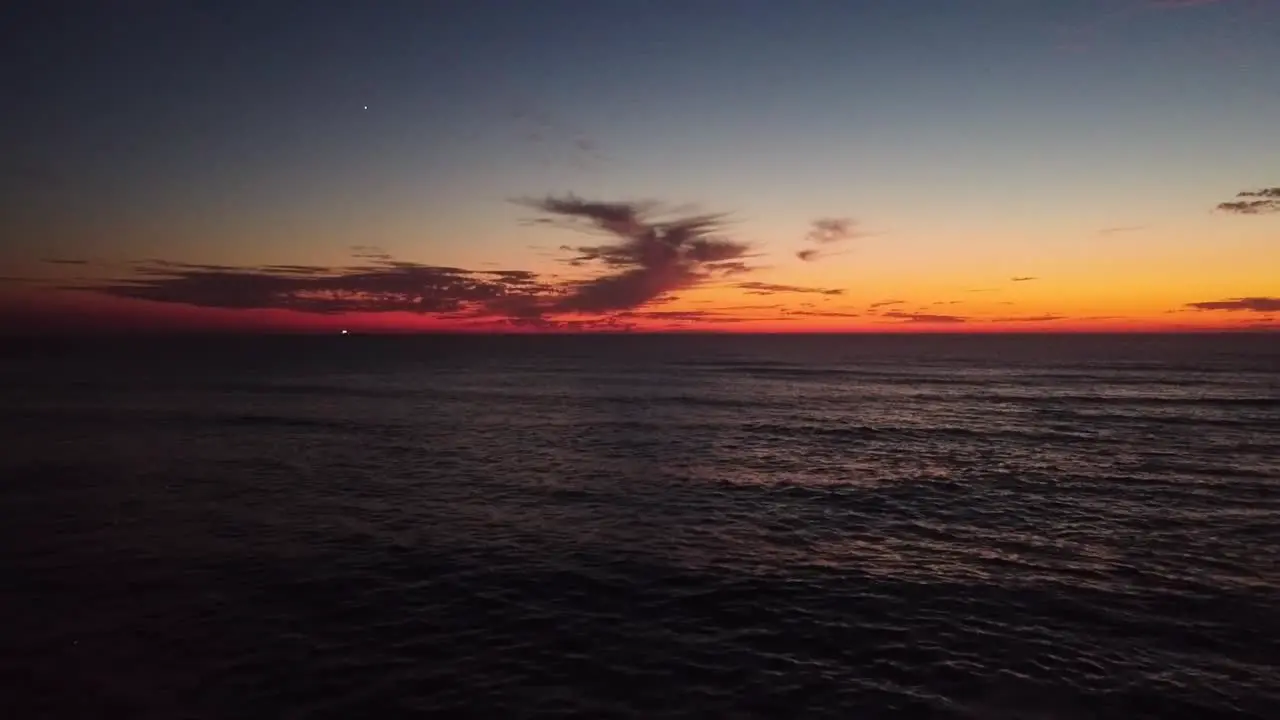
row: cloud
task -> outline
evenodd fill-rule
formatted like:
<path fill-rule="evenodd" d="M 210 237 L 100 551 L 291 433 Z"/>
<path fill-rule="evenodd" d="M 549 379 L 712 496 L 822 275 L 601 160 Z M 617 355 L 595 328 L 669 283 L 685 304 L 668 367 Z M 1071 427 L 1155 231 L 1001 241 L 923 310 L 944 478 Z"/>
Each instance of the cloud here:
<path fill-rule="evenodd" d="M 883 317 L 900 319 L 906 322 L 913 323 L 933 323 L 954 324 L 967 322 L 968 318 L 962 316 L 920 313 L 908 313 L 893 311 L 882 313 Z"/>
<path fill-rule="evenodd" d="M 539 282 L 534 274 L 523 271 L 475 271 L 402 262 L 383 261 L 357 267 L 320 269 L 309 266 L 230 267 L 151 261 L 139 264 L 134 277 L 88 287 L 75 287 L 118 297 L 212 308 L 237 309 L 284 309 L 316 314 L 333 314 L 353 312 L 386 312 L 499 314 L 508 303 L 512 306 L 555 292 L 553 288 Z"/>
<path fill-rule="evenodd" d="M 827 217 L 812 221 L 810 230 L 807 234 L 805 239 L 818 244 L 830 244 L 852 239 L 861 234 L 855 229 L 856 221 L 848 217 L 837 218 Z"/>
<path fill-rule="evenodd" d="M 516 99 L 509 117 L 524 129 L 523 136 L 525 140 L 543 148 L 547 152 L 543 157 L 543 164 L 550 165 L 557 159 L 566 162 L 569 167 L 580 170 L 598 170 L 608 159 L 601 149 L 600 143 L 588 135 L 584 129 L 571 123 L 564 118 L 554 115 L 545 104 L 527 96 Z"/>
<path fill-rule="evenodd" d="M 710 271 L 726 277 L 749 273 L 759 269 L 742 261 L 727 261 L 723 262 L 706 263 L 705 268 Z"/>
<path fill-rule="evenodd" d="M 1132 225 L 1130 226 L 1116 226 L 1104 228 L 1097 231 L 1097 235 L 1107 235 L 1130 232 L 1133 232 L 1145 229 L 1148 226 L 1142 225 Z"/>
<path fill-rule="evenodd" d="M 1067 319 L 1067 316 L 1047 314 L 1035 316 L 1022 316 L 1000 317 L 992 318 L 991 322 L 1046 322 Z"/>
<path fill-rule="evenodd" d="M 1011 279 L 1012 282 L 1025 282 L 1038 280 L 1039 278 L 1031 276 L 1019 276 L 1013 277 Z"/>
<path fill-rule="evenodd" d="M 829 246 L 859 237 L 863 235 L 856 227 L 856 221 L 847 217 L 826 217 L 817 219 L 811 222 L 810 229 L 805 236 L 806 241 L 822 246 Z M 795 255 L 802 261 L 810 262 L 834 254 L 815 248 L 798 251 Z"/>
<path fill-rule="evenodd" d="M 1269 318 L 1260 318 L 1256 319 L 1244 320 L 1239 322 L 1240 329 L 1245 330 L 1280 330 L 1280 320 Z"/>
<path fill-rule="evenodd" d="M 735 284 L 735 287 L 749 291 L 749 294 L 800 293 L 820 294 L 830 296 L 843 295 L 845 291 L 841 289 L 833 289 L 758 282 L 743 282 Z"/>
<path fill-rule="evenodd" d="M 349 248 L 355 258 L 388 261 L 393 258 L 381 248 L 374 246 L 354 245 Z"/>
<path fill-rule="evenodd" d="M 612 243 L 564 248 L 573 252 L 572 262 L 589 274 L 568 280 L 519 269 L 469 269 L 399 261 L 373 246 L 353 246 L 352 251 L 359 264 L 344 267 L 292 264 L 241 266 L 185 263 L 154 259 L 133 263 L 131 276 L 71 287 L 131 299 L 223 309 L 281 309 L 316 314 L 405 312 L 434 315 L 449 319 L 504 320 L 527 327 L 570 327 L 560 315 L 597 315 L 603 323 L 623 312 L 671 300 L 674 293 L 712 279 L 738 276 L 756 269 L 745 262 L 748 245 L 722 237 L 720 215 L 684 215 L 664 219 L 655 217 L 660 208 L 653 204 L 592 202 L 568 195 L 525 202 L 554 221 L 613 237 Z"/>
<path fill-rule="evenodd" d="M 754 305 L 743 305 L 723 306 L 717 307 L 717 311 L 726 312 L 731 311 L 735 312 L 744 311 L 778 310 L 786 307 L 782 304 L 769 304 L 761 305 L 758 304 Z M 801 303 L 801 306 L 814 306 L 810 303 Z M 712 301 L 704 301 L 707 302 L 714 302 Z"/>
<path fill-rule="evenodd" d="M 1187 303 L 1185 306 L 1197 310 L 1262 312 L 1260 313 L 1280 312 L 1280 298 L 1268 297 L 1244 297 L 1224 300 Z"/>
<path fill-rule="evenodd" d="M 744 317 L 717 311 L 703 310 L 688 310 L 686 311 L 626 311 L 618 314 L 617 317 L 624 318 L 633 318 L 659 321 L 680 322 L 718 323 L 737 323 L 754 321 L 762 318 Z"/>
<path fill-rule="evenodd" d="M 615 315 L 601 318 L 575 319 L 553 319 L 541 317 L 488 318 L 461 322 L 465 327 L 497 329 L 512 328 L 577 332 L 587 330 L 598 332 L 632 332 L 638 327 L 636 323 L 624 321 Z"/>
<path fill-rule="evenodd" d="M 750 270 L 739 261 L 748 255 L 749 245 L 722 237 L 723 216 L 716 214 L 685 215 L 662 221 L 654 216 L 663 209 L 653 202 L 596 202 L 570 195 L 521 202 L 546 214 L 543 220 L 577 229 L 614 236 L 614 243 L 570 248 L 578 254 L 569 261 L 577 267 L 594 266 L 606 271 L 599 276 L 569 284 L 564 295 L 541 308 L 545 312 L 596 313 L 636 308 L 668 292 L 692 287 L 713 276 L 739 274 Z"/>
<path fill-rule="evenodd" d="M 1241 191 L 1235 196 L 1237 200 L 1220 203 L 1216 206 L 1217 211 L 1246 215 L 1254 215 L 1280 212 L 1280 186 L 1251 191 Z"/>
<path fill-rule="evenodd" d="M 840 311 L 797 310 L 785 310 L 784 314 L 790 316 L 815 317 L 826 317 L 853 318 L 862 317 L 861 313 Z"/>
<path fill-rule="evenodd" d="M 47 264 L 62 265 L 87 265 L 89 261 L 82 259 L 47 258 L 40 261 Z"/>
<path fill-rule="evenodd" d="M 270 272 L 288 275 L 324 275 L 330 273 L 331 269 L 323 266 L 305 265 L 266 265 L 261 269 Z"/>
<path fill-rule="evenodd" d="M 620 314 L 625 317 L 642 317 L 652 319 L 675 320 L 705 320 L 724 316 L 716 311 L 694 310 L 687 310 L 685 311 L 628 311 Z"/>
<path fill-rule="evenodd" d="M 871 303 L 868 307 L 872 309 L 903 304 L 907 301 L 894 299 Z"/>

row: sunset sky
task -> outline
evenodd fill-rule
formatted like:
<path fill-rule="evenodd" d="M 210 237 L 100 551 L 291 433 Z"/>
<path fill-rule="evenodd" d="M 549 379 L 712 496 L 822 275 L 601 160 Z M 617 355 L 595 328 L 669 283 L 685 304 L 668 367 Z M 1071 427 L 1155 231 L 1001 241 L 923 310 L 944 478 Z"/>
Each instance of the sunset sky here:
<path fill-rule="evenodd" d="M 1280 328 L 1280 0 L 626 0 L 298 2 L 122 0 L 28 4 L 0 21 L 0 74 L 8 91 L 0 125 L 0 332 L 55 329 L 410 330 L 542 330 L 929 331 Z"/>

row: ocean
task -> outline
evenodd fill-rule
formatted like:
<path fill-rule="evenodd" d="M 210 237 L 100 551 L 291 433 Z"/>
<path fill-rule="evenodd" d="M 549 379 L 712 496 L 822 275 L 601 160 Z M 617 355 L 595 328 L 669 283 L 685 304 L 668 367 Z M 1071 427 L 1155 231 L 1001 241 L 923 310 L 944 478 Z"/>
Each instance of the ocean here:
<path fill-rule="evenodd" d="M 373 718 L 406 716 L 498 718 L 1280 718 L 1280 335 L 1226 334 L 1174 336 L 749 335 L 173 337 L 8 341 L 0 345 L 0 714 L 9 718 Z"/>

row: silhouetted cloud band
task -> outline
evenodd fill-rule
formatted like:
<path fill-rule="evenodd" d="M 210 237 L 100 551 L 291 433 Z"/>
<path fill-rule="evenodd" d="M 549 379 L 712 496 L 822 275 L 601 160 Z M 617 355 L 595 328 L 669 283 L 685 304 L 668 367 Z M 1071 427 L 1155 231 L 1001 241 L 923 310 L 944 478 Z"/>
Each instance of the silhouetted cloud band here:
<path fill-rule="evenodd" d="M 1280 187 L 1271 187 L 1259 190 L 1239 192 L 1236 196 L 1236 200 L 1221 203 L 1216 207 L 1220 211 L 1236 214 L 1251 215 L 1280 212 Z"/>
<path fill-rule="evenodd" d="M 1187 307 L 1199 310 L 1270 312 L 1280 312 L 1280 298 L 1268 297 L 1244 297 L 1222 300 L 1187 303 Z"/>

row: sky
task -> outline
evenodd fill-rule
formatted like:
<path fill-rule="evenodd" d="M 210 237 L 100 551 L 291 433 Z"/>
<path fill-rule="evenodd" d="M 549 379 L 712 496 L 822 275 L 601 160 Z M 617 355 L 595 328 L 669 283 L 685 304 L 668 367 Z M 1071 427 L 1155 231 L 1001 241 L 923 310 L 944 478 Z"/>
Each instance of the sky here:
<path fill-rule="evenodd" d="M 111 3 L 64 0 L 15 6 L 0 21 L 0 77 L 7 92 L 0 132 L 0 332 L 125 330 L 416 331 L 1131 331 L 1280 328 L 1280 0 L 581 0 L 359 1 L 121 0 Z"/>

